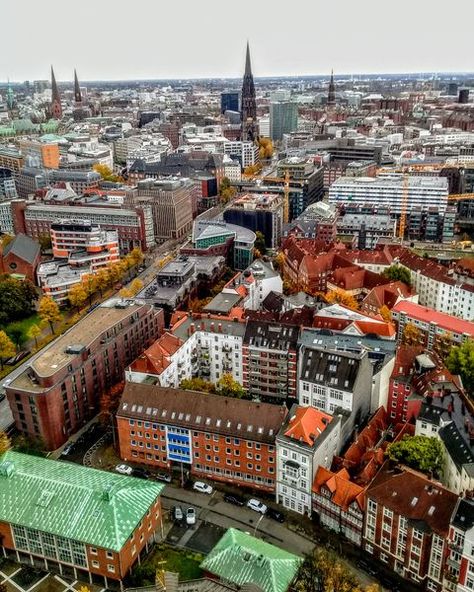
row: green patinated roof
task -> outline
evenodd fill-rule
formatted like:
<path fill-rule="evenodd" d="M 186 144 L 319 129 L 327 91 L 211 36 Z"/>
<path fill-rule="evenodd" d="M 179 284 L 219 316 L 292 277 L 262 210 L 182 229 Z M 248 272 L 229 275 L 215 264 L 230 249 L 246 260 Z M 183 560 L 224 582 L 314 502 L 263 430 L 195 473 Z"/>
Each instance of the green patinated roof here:
<path fill-rule="evenodd" d="M 111 550 L 119 551 L 164 488 L 162 484 L 85 467 L 65 462 L 51 460 L 9 451 L 0 458 L 0 520 L 36 529 Z"/>
<path fill-rule="evenodd" d="M 257 586 L 265 592 L 286 592 L 288 588 L 298 571 L 303 559 L 241 531 L 230 528 L 200 565 L 202 569 L 218 576 L 222 579 L 239 586 L 250 583 Z"/>

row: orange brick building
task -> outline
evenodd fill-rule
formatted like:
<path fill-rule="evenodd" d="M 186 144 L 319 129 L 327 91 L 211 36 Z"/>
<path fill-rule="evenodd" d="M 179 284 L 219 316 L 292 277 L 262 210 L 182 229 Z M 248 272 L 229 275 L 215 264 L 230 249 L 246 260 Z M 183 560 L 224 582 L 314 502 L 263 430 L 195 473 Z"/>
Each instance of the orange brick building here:
<path fill-rule="evenodd" d="M 127 383 L 116 415 L 120 455 L 123 460 L 136 462 L 170 470 L 177 467 L 193 475 L 269 492 L 275 491 L 276 459 L 275 437 L 287 413 L 286 407 L 214 395 L 144 384 Z"/>

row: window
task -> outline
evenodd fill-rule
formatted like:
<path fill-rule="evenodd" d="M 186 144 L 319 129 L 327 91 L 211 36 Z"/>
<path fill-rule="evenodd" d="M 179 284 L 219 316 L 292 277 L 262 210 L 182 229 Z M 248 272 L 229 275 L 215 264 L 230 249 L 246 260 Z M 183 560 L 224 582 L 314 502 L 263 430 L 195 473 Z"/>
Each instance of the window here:
<path fill-rule="evenodd" d="M 106 553 L 106 557 L 110 559 L 113 559 L 114 556 L 112 552 L 108 551 Z"/>
<path fill-rule="evenodd" d="M 97 555 L 97 549 L 95 548 L 90 548 L 90 551 L 91 555 Z"/>
<path fill-rule="evenodd" d="M 107 571 L 111 573 L 115 573 L 115 568 L 113 564 L 107 564 Z"/>
<path fill-rule="evenodd" d="M 92 560 L 92 567 L 97 568 L 101 567 L 100 566 L 100 563 L 98 561 L 94 560 Z"/>

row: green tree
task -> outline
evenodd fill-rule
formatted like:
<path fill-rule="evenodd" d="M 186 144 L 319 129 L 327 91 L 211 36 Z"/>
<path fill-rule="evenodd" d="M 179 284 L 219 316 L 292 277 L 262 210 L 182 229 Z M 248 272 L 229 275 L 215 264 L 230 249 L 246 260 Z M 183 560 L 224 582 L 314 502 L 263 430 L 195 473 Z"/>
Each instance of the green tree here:
<path fill-rule="evenodd" d="M 0 365 L 3 370 L 3 360 L 11 357 L 16 354 L 16 349 L 14 344 L 7 334 L 2 330 L 0 330 Z"/>
<path fill-rule="evenodd" d="M 262 254 L 260 255 L 265 255 L 267 250 L 265 243 L 265 238 L 264 234 L 260 231 L 256 231 L 256 239 L 254 245 L 255 249 L 256 249 Z"/>
<path fill-rule="evenodd" d="M 78 312 L 82 306 L 83 307 L 86 301 L 88 296 L 86 291 L 83 285 L 80 283 L 72 286 L 68 293 L 68 299 L 72 307 L 76 307 Z"/>
<path fill-rule="evenodd" d="M 382 275 L 391 281 L 399 281 L 403 282 L 409 286 L 411 286 L 411 278 L 409 270 L 402 266 L 398 264 L 394 264 L 387 268 L 382 272 Z"/>
<path fill-rule="evenodd" d="M 31 315 L 34 311 L 34 303 L 38 296 L 35 288 L 31 282 L 27 280 L 20 280 L 4 275 L 0 277 L 0 324 L 4 325 L 16 320 L 21 320 Z"/>
<path fill-rule="evenodd" d="M 182 380 L 180 384 L 180 388 L 187 390 L 199 391 L 209 393 L 215 393 L 216 389 L 215 385 L 209 381 L 205 380 L 201 378 L 193 378 L 187 379 Z"/>
<path fill-rule="evenodd" d="M 242 385 L 236 381 L 230 373 L 224 373 L 218 381 L 216 387 L 216 392 L 220 395 L 232 397 L 237 398 L 241 398 L 245 396 L 246 392 Z"/>
<path fill-rule="evenodd" d="M 26 340 L 24 333 L 21 327 L 15 326 L 11 326 L 6 329 L 7 334 L 16 346 L 17 350 L 20 349 Z"/>
<path fill-rule="evenodd" d="M 458 346 L 452 347 L 445 361 L 447 368 L 454 374 L 460 375 L 465 389 L 472 396 L 474 393 L 474 340 L 470 339 Z"/>
<path fill-rule="evenodd" d="M 7 434 L 3 431 L 0 431 L 0 456 L 4 454 L 6 452 L 11 448 L 11 441 Z"/>
<path fill-rule="evenodd" d="M 20 435 L 15 441 L 13 447 L 15 451 L 36 456 L 46 456 L 46 451 L 44 443 L 41 438 L 36 438 L 24 435 Z"/>
<path fill-rule="evenodd" d="M 42 331 L 40 327 L 36 324 L 33 324 L 30 328 L 27 335 L 29 339 L 34 339 L 36 349 L 38 346 L 38 337 L 41 335 Z"/>
<path fill-rule="evenodd" d="M 386 453 L 390 460 L 406 465 L 414 469 L 440 477 L 443 465 L 443 447 L 439 439 L 422 435 L 412 436 L 405 435 L 402 440 L 389 445 Z"/>
<path fill-rule="evenodd" d="M 52 244 L 51 237 L 49 233 L 41 233 L 38 237 L 38 241 L 40 245 L 42 253 L 43 252 L 47 251 L 52 248 Z"/>
<path fill-rule="evenodd" d="M 52 334 L 55 334 L 54 328 L 54 324 L 62 319 L 58 304 L 50 297 L 45 296 L 40 300 L 38 310 L 38 314 L 42 321 L 49 324 Z"/>

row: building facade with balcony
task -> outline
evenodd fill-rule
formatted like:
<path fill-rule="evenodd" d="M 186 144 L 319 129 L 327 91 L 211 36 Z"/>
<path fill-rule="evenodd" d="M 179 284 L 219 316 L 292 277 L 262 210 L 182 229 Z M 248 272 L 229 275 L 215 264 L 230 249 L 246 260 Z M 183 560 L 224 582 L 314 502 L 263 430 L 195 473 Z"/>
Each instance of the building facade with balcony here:
<path fill-rule="evenodd" d="M 296 399 L 297 345 L 300 327 L 278 323 L 248 320 L 243 342 L 243 384 L 250 394 L 265 400 L 283 401 Z"/>
<path fill-rule="evenodd" d="M 339 452 L 341 443 L 341 417 L 329 415 L 310 407 L 301 407 L 293 405 L 276 438 L 277 456 L 277 474 L 276 497 L 277 502 L 286 508 L 301 514 L 310 516 L 312 512 L 312 485 L 316 471 L 321 467 L 330 468 L 334 455 Z"/>
<path fill-rule="evenodd" d="M 180 470 L 182 477 L 189 474 L 271 493 L 275 491 L 276 469 L 276 436 L 287 413 L 286 407 L 215 395 L 129 382 L 125 387 L 117 413 L 117 424 L 120 455 L 123 460 L 141 463 L 155 468 L 176 469 Z"/>
<path fill-rule="evenodd" d="M 55 450 L 97 413 L 101 396 L 112 387 L 123 380 L 123 371 L 134 359 L 162 333 L 164 324 L 163 311 L 152 306 L 119 299 L 111 299 L 102 304 L 43 349 L 37 357 L 5 387 L 17 430 L 21 433 L 44 441 L 47 450 Z"/>

